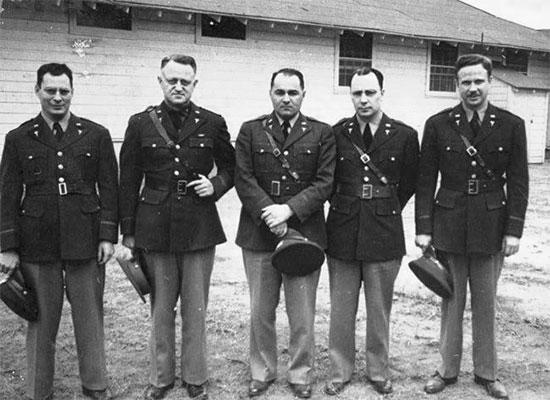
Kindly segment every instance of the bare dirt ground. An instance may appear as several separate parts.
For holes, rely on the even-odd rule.
[[[550,248],[550,164],[531,166],[531,199],[520,253],[507,259],[499,286],[498,321],[498,338],[500,379],[506,384],[512,398],[518,400],[535,400],[550,399]],[[387,399],[410,399],[455,400],[488,398],[483,389],[473,383],[469,309],[466,313],[463,362],[459,382],[438,395],[426,395],[422,390],[425,379],[432,373],[438,362],[439,312],[438,299],[418,282],[407,266],[409,260],[420,255],[413,243],[413,205],[409,204],[404,214],[409,254],[405,258],[396,285],[391,332],[391,368],[395,391]],[[239,204],[235,192],[231,191],[219,204],[229,242],[218,248],[211,288],[208,322],[210,378],[210,399],[245,399],[248,379],[248,323],[249,299],[240,250],[234,243]],[[126,400],[140,399],[147,384],[148,359],[149,307],[143,304],[117,265],[113,262],[109,264],[105,300],[105,327],[110,387],[116,399]],[[23,399],[25,382],[25,323],[0,303],[0,400]],[[57,342],[55,400],[82,399],[69,305],[66,303]],[[316,325],[317,347],[314,398],[330,398],[321,392],[329,373],[327,347],[329,312],[329,291],[327,274],[324,266],[318,292]],[[383,398],[365,383],[365,355],[364,351],[365,313],[362,297],[357,318],[356,373],[351,384],[339,398],[344,399],[376,399]],[[288,389],[285,377],[287,360],[288,327],[283,301],[278,311],[279,353],[279,379],[262,398],[288,400],[293,398]],[[186,398],[185,390],[178,387],[167,396],[167,400]]]

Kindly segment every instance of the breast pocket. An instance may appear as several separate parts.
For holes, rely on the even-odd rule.
[[[253,156],[253,160],[255,172],[263,173],[270,172],[272,173],[280,169],[280,165],[273,153],[272,148],[268,145],[261,143],[254,143],[252,150]]]
[[[295,144],[293,150],[294,158],[294,162],[291,162],[291,167],[294,163],[294,168],[299,172],[306,173],[314,173],[317,169],[317,160],[320,147],[318,143],[305,143],[301,144]]]
[[[397,151],[382,151],[378,159],[379,167],[389,178],[394,177],[398,177],[400,174],[402,158],[400,153]]]
[[[91,146],[80,146],[74,148],[73,152],[75,161],[80,173],[80,176],[85,180],[97,180],[98,162],[98,154],[97,149]]]
[[[41,183],[45,181],[47,173],[47,152],[44,150],[40,151],[36,150],[24,152],[22,161],[23,173],[23,177],[25,184]]]
[[[213,166],[214,148],[214,142],[212,138],[208,137],[193,137],[189,139],[189,163],[192,171],[206,173],[211,170]]]
[[[172,154],[167,146],[165,141],[160,137],[151,137],[147,138],[143,138],[141,142],[141,155],[142,153],[141,161],[145,171],[159,171],[169,169],[173,158]]]
[[[495,170],[504,170],[508,165],[510,161],[510,155],[511,151],[509,143],[494,143],[489,146],[488,150],[487,161],[486,161],[489,167]]]

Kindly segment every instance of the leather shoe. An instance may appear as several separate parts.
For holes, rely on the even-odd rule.
[[[184,381],[182,381],[182,385],[186,390],[189,397],[194,399],[201,400],[207,400],[208,398],[208,394],[206,389],[207,383],[207,381],[199,385],[196,385],[188,383]]]
[[[444,390],[447,385],[453,384],[457,382],[457,377],[451,378],[445,378],[441,377],[437,371],[426,383],[424,387],[424,391],[429,394],[433,394],[438,393]]]
[[[250,397],[254,397],[262,395],[263,393],[267,391],[269,387],[273,384],[274,380],[268,381],[262,381],[254,379],[253,378],[250,382],[248,389],[248,396]]]
[[[380,394],[388,394],[393,392],[393,388],[392,383],[389,379],[387,380],[382,381],[374,380],[369,380],[370,383],[376,391]]]
[[[294,395],[299,398],[310,398],[312,393],[312,389],[311,385],[307,384],[299,384],[289,383],[290,388]]]
[[[95,400],[107,400],[111,399],[111,395],[107,389],[101,390],[92,390],[85,387],[82,387],[82,391],[83,395]]]
[[[474,377],[474,382],[482,386],[484,386],[487,392],[491,397],[499,399],[509,399],[509,397],[505,387],[499,380],[491,381],[492,380],[487,380],[476,375]]]
[[[349,382],[330,382],[325,385],[324,389],[324,393],[331,396],[339,395],[342,392]]]
[[[162,399],[167,395],[168,391],[172,389],[174,387],[174,383],[171,384],[166,386],[160,387],[155,386],[153,385],[149,385],[146,390],[145,392],[144,399],[147,400],[158,400]]]

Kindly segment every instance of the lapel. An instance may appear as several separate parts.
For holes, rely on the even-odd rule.
[[[466,137],[470,139],[473,135],[468,122],[465,111],[461,104],[458,104],[448,113],[449,123],[458,134]]]
[[[176,130],[169,116],[165,107],[166,107],[163,102],[162,104],[156,107],[155,106],[155,110],[156,114],[162,125],[165,129],[167,133],[170,138],[174,138],[178,137],[177,131]]]
[[[274,112],[269,115],[267,119],[264,123],[264,128],[266,132],[270,134],[274,138],[277,143],[282,144],[285,142],[283,133],[282,132],[281,127],[276,116]]]
[[[55,139],[48,125],[44,119],[43,119],[40,114],[32,120],[31,127],[27,130],[27,135],[33,139],[50,147],[55,147]]]
[[[391,119],[384,113],[380,121],[380,123],[376,131],[373,135],[373,140],[369,148],[369,153],[372,153],[395,135],[397,131]]]
[[[67,128],[66,132],[60,142],[57,142],[57,139],[54,138],[54,140],[56,147],[61,149],[69,146],[83,137],[89,132],[83,125],[81,119],[73,114],[71,114]]]
[[[178,139],[177,142],[181,142],[185,140],[190,136],[202,125],[206,122],[206,116],[203,114],[201,109],[191,102],[190,108],[189,115],[185,120],[180,130],[176,135]],[[168,115],[166,119],[170,120],[169,119]],[[173,125],[171,130],[174,130]],[[170,121],[168,121],[171,125]]]
[[[479,134],[471,141],[473,146],[487,139],[495,130],[500,125],[500,121],[497,108],[489,104],[485,113],[483,121],[481,121],[481,126]],[[449,114],[449,122],[457,133],[470,139],[474,137],[467,119],[465,111],[461,104],[460,104],[453,108]]]
[[[497,109],[489,103],[482,122],[480,132],[474,140],[474,145],[481,142],[485,140],[494,133],[496,129],[500,126],[500,116]]]
[[[346,135],[351,142],[365,151],[365,144],[360,131],[360,126],[357,120],[357,116],[353,116],[343,123],[344,130],[344,135]]]
[[[307,119],[304,115],[300,113],[300,114],[294,125],[291,130],[289,135],[284,144],[283,148],[288,148],[294,143],[299,140],[311,130],[311,126]]]

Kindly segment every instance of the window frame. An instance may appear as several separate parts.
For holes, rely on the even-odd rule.
[[[196,37],[197,41],[202,41],[206,42],[219,41],[221,40],[225,42],[235,43],[246,43],[249,39],[250,31],[249,33],[248,25],[241,22],[238,18],[227,16],[219,16],[225,18],[231,18],[243,25],[244,29],[244,39],[233,38],[223,37],[207,36],[203,35],[202,22],[203,24],[203,16],[213,18],[206,14],[196,14]]]
[[[448,66],[451,71],[452,69],[452,78],[455,83],[455,88],[451,91],[440,91],[431,89],[432,65],[432,47],[437,44],[434,42],[430,42],[427,49],[426,87],[426,93],[431,96],[442,97],[456,97],[456,79],[454,71],[454,62]],[[440,44],[444,43],[456,49],[457,59],[460,55],[458,44],[455,47],[451,44],[443,42],[440,42]]]
[[[96,35],[100,35],[106,32],[110,34],[125,36],[126,35],[130,35],[136,32],[136,25],[138,20],[135,16],[135,14],[130,6],[131,30],[121,29],[107,28],[77,25],[77,14],[79,10],[75,8],[71,8],[69,14],[69,34],[81,34]]]
[[[335,93],[339,94],[348,93],[349,91],[349,84],[344,86],[340,85],[340,80],[341,66],[340,62],[342,58],[340,55],[341,45],[341,40],[342,34],[339,32],[335,32],[335,43],[334,72],[334,81]],[[369,66],[372,67],[373,62],[374,44],[374,36],[371,32],[367,32],[364,34],[369,36],[371,41],[370,50],[370,59],[362,59],[350,57],[342,57],[348,59],[365,60],[369,60],[370,64]],[[348,31],[360,37],[365,38],[359,35],[352,31]]]

